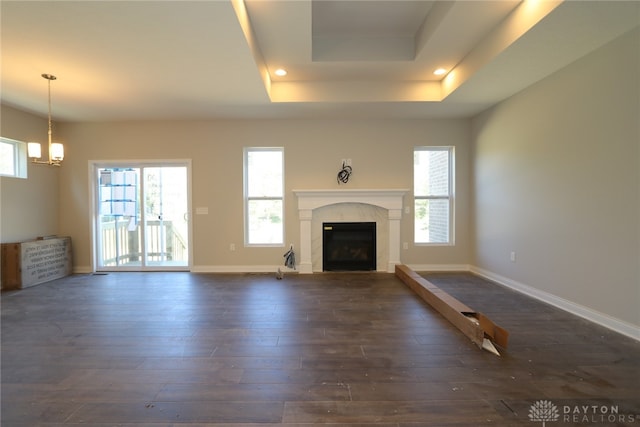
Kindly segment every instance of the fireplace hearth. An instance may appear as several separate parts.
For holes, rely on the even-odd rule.
[[[332,222],[330,223],[323,223],[323,271],[375,271],[377,266],[376,245],[376,222]]]

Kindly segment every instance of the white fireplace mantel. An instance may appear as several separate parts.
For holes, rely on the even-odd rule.
[[[343,203],[361,203],[380,207],[388,211],[388,246],[389,250],[387,272],[395,272],[395,265],[400,263],[400,222],[403,206],[403,196],[410,190],[404,189],[347,189],[329,190],[292,190],[298,199],[298,207],[300,223],[300,250],[299,272],[303,274],[312,274],[311,238],[312,234],[311,225],[314,210],[321,207]]]

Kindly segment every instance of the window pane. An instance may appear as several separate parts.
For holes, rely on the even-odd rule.
[[[420,243],[449,243],[449,199],[443,199],[429,200],[427,199],[415,199],[415,215],[414,238],[415,242]]]
[[[26,143],[8,138],[0,137],[0,175],[21,178],[27,178],[27,156]]]
[[[271,150],[269,151],[249,151],[247,154],[247,193],[248,197],[283,197],[282,175],[283,165],[283,158],[281,150]]]
[[[246,148],[245,153],[245,176],[246,238],[245,244],[268,245],[282,245],[284,240],[283,225],[283,148]]]
[[[14,144],[2,141],[0,141],[0,174],[13,176],[16,175],[15,161],[16,157],[15,152],[16,147]]]
[[[283,204],[282,200],[248,200],[248,244],[283,244]]]
[[[414,194],[417,196],[449,196],[449,150],[416,150],[414,153]]]

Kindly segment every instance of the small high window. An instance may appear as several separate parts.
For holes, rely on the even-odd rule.
[[[0,137],[0,175],[5,176],[21,178],[27,178],[27,166],[26,143],[2,137]]]

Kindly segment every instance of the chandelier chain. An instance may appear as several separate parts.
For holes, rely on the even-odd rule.
[[[49,147],[51,147],[52,139],[52,129],[51,106],[51,81],[56,78],[55,77],[50,75],[43,75],[47,80],[48,78],[48,139]]]

